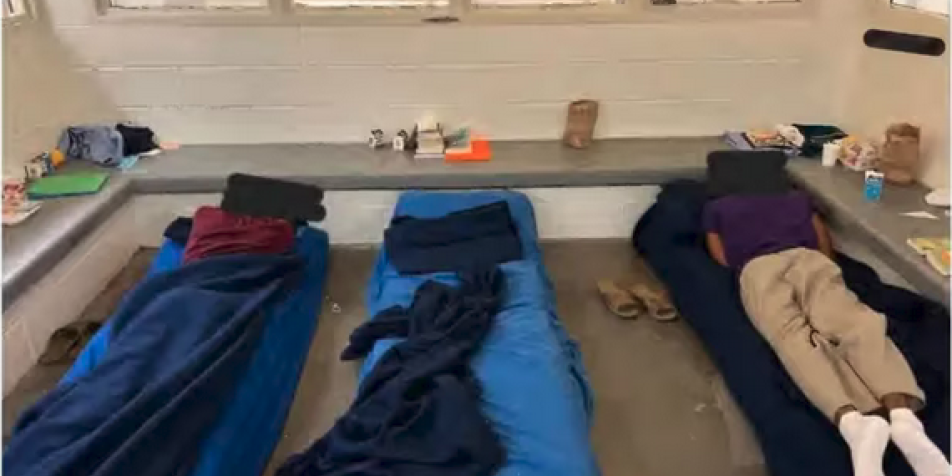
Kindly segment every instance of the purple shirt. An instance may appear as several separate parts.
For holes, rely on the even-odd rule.
[[[802,192],[794,191],[778,195],[741,195],[727,196],[710,201],[705,207],[703,215],[703,224],[705,231],[717,233],[721,237],[728,266],[739,270],[754,258],[764,255],[798,247],[818,249],[818,238],[812,223],[813,210],[808,196]]]

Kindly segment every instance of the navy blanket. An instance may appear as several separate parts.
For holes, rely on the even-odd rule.
[[[385,232],[385,250],[400,274],[418,274],[444,271],[481,270],[497,264],[522,259],[522,246],[506,201],[500,201],[450,213],[442,217],[427,219],[404,216],[396,216]]]
[[[739,297],[737,280],[731,271],[718,265],[709,256],[703,243],[701,213],[706,197],[705,186],[696,182],[676,182],[664,186],[655,204],[637,224],[633,237],[634,244],[667,287],[682,316],[697,332],[726,381],[728,387],[750,421],[759,439],[771,476],[851,476],[852,472],[848,449],[834,426],[810,404],[789,377],[772,350],[749,321]],[[842,269],[847,286],[865,303],[888,318],[888,333],[906,357],[927,397],[927,406],[920,414],[930,437],[948,456],[950,427],[949,394],[949,314],[942,306],[903,289],[884,284],[869,267],[844,255],[835,258]],[[889,476],[913,476],[912,470],[892,446],[887,454],[884,468]]]
[[[112,329],[111,342],[101,363],[81,378],[61,384],[23,414],[3,455],[3,473],[13,475],[137,476],[185,474],[195,462],[207,429],[211,428],[245,366],[265,325],[264,310],[283,296],[285,290],[294,285],[303,268],[300,258],[288,256],[241,255],[210,258],[148,278],[127,295],[111,320]]]
[[[365,356],[380,338],[407,338],[387,351],[362,383],[354,403],[327,434],[316,442],[304,453],[292,457],[276,472],[280,476],[327,475],[378,476],[485,476],[494,474],[505,459],[504,451],[489,422],[481,413],[478,384],[469,366],[470,357],[478,350],[489,331],[503,299],[504,275],[498,270],[481,273],[464,273],[459,288],[428,280],[417,291],[410,309],[395,306],[385,310],[353,332],[350,344],[343,352],[342,359],[349,360]]]

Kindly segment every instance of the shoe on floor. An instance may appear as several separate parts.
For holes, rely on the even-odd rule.
[[[641,302],[651,316],[658,321],[669,321],[677,319],[678,315],[677,311],[671,302],[666,292],[662,290],[656,290],[644,284],[635,284],[628,289],[628,292],[636,299]]]
[[[642,307],[639,302],[634,299],[632,295],[620,287],[613,280],[598,280],[597,285],[598,290],[605,304],[612,313],[624,319],[633,319],[641,315]]]
[[[86,344],[101,327],[100,323],[88,321],[81,321],[69,324],[55,331],[49,338],[46,349],[38,359],[39,365],[53,365],[69,363],[76,359]]]

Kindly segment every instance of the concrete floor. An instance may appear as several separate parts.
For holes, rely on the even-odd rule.
[[[762,476],[767,474],[742,419],[719,384],[719,376],[691,329],[683,322],[658,323],[646,317],[633,321],[618,320],[605,309],[593,285],[598,278],[610,278],[628,282],[653,280],[626,240],[590,240],[543,243],[544,258],[556,291],[559,313],[571,334],[579,341],[595,395],[595,418],[591,438],[603,475],[667,476],[674,474],[685,476]],[[356,388],[357,364],[337,360],[352,330],[367,318],[363,294],[377,250],[372,248],[333,247],[322,315],[281,441],[277,445],[267,472],[269,476],[288,455],[304,449],[330,427],[338,415],[347,409]],[[51,387],[63,369],[38,369],[4,400],[5,428],[13,415],[39,396],[38,389]],[[106,292],[114,303],[123,288],[129,285],[129,278],[116,281]]]

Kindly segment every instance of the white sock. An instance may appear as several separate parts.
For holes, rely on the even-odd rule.
[[[950,476],[950,464],[942,452],[929,438],[926,434],[922,423],[911,410],[904,408],[890,410],[891,428],[891,435],[894,442],[899,448],[913,469],[917,476]]]
[[[841,417],[839,425],[840,432],[850,448],[853,467],[854,476],[883,476],[882,462],[884,453],[889,440],[890,432],[890,426],[885,420],[877,416],[865,416],[855,410]]]

